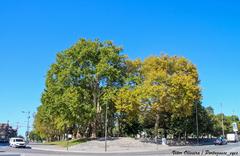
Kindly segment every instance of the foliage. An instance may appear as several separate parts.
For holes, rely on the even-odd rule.
[[[38,108],[38,112],[35,119],[35,127],[42,137],[54,139],[61,137],[66,133],[73,133],[75,138],[78,135],[86,137],[90,136],[95,137],[100,133],[102,133],[103,125],[102,127],[104,112],[102,107],[106,105],[107,102],[110,107],[112,105],[110,96],[114,93],[116,89],[120,88],[125,71],[125,56],[120,54],[122,49],[114,45],[111,41],[101,42],[98,40],[93,41],[82,39],[69,49],[65,51],[58,53],[56,61],[51,67],[47,74],[46,83],[46,87],[43,93],[41,101],[42,101],[42,105]],[[114,110],[109,112],[114,113]]]
[[[51,145],[56,145],[64,147],[68,147],[67,146],[69,147],[79,144],[83,143],[87,141],[86,139],[72,139],[74,140],[70,140],[66,141],[68,140],[62,141],[48,142],[44,144]]]
[[[40,135],[34,130],[30,132],[29,137],[30,140],[36,142],[42,142],[42,139]]]
[[[35,117],[34,126],[34,130],[31,135],[32,140],[43,139],[49,141],[62,140],[66,139],[66,134],[73,134],[73,138],[94,138],[104,136],[105,117],[107,108],[108,126],[108,134],[113,136],[123,136],[127,135],[132,136],[139,134],[143,131],[148,132],[148,136],[167,136],[168,134],[174,137],[179,137],[196,136],[196,115],[198,118],[200,136],[218,136],[222,134],[222,114],[215,115],[212,107],[203,107],[201,101],[202,97],[201,93],[200,82],[197,67],[188,60],[182,57],[165,55],[149,57],[143,60],[138,59],[134,60],[129,60],[125,55],[121,55],[122,48],[115,45],[110,41],[102,42],[98,40],[93,41],[82,39],[70,48],[57,54],[56,62],[52,64],[47,73],[46,80],[46,85],[41,98],[41,104]],[[226,133],[232,132],[232,121],[240,122],[238,116],[224,116],[224,129]]]
[[[161,57],[151,57],[147,58],[143,63],[138,60],[130,62],[128,62],[128,76],[129,76],[126,80],[124,88],[120,89],[115,100],[116,107],[118,112],[128,117],[123,121],[127,120],[131,122],[137,117],[143,121],[146,120],[144,116],[149,113],[155,114],[155,118],[151,118],[155,121],[155,129],[157,134],[160,122],[163,129],[169,129],[168,122],[173,118],[179,118],[186,117],[191,115],[192,109],[194,104],[200,101],[201,97],[197,70],[195,66],[189,62],[185,58],[175,57],[170,57],[166,55],[162,55]]]

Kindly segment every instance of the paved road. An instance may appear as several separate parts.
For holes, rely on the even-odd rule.
[[[0,156],[3,154],[21,154],[25,156],[43,156],[47,155],[54,156],[64,156],[62,155],[71,156],[84,156],[82,155],[91,156],[120,156],[129,156],[131,155],[140,156],[144,155],[149,156],[173,155],[204,155],[211,156],[220,155],[218,156],[225,155],[230,155],[230,154],[234,155],[238,155],[240,156],[240,143],[229,143],[228,145],[216,146],[212,145],[204,146],[186,146],[179,148],[169,150],[169,149],[158,151],[141,152],[117,153],[80,153],[62,152],[44,151],[31,149],[31,148],[24,149],[20,149],[10,148],[8,146],[0,144],[0,151]],[[188,151],[188,153],[185,152]]]

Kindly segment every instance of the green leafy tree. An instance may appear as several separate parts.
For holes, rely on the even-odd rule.
[[[36,142],[42,142],[42,138],[41,137],[38,133],[39,132],[37,132],[34,130],[30,132],[29,137],[30,140]]]
[[[103,122],[103,107],[107,102],[110,106],[112,103],[110,97],[116,90],[122,86],[122,78],[125,74],[125,56],[120,54],[122,49],[114,45],[111,41],[101,42],[98,40],[93,41],[82,39],[70,48],[57,54],[56,63],[53,64],[47,74],[46,87],[42,97],[42,104],[40,107],[35,121],[36,129],[46,135],[51,132],[47,130],[49,128],[55,132],[55,128],[60,134],[69,133],[74,133],[74,136],[79,135],[91,135],[94,139],[99,134],[101,134]]]

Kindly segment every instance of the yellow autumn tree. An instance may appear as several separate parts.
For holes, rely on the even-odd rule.
[[[154,56],[148,58],[141,62],[139,60],[133,61],[128,64],[130,70],[128,71],[129,73],[128,79],[126,82],[126,87],[121,89],[118,93],[117,97],[115,100],[116,107],[119,112],[123,112],[128,115],[129,120],[133,114],[135,117],[138,113],[139,117],[147,111],[155,114],[155,134],[157,137],[160,121],[160,115],[166,113],[171,115],[169,116],[180,117],[185,117],[191,115],[192,111],[193,105],[197,103],[201,100],[201,91],[199,85],[199,81],[197,69],[195,65],[194,65],[185,58],[175,56],[171,57],[167,55],[161,55],[160,57]]]

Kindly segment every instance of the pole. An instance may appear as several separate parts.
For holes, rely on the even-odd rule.
[[[196,104],[196,125],[197,139],[197,144],[199,144],[199,131],[198,118],[198,104]]]
[[[29,125],[30,115],[30,111],[28,111],[27,122],[27,127],[26,140],[28,144],[29,141]]]
[[[69,148],[69,139],[67,134],[67,152]]]
[[[221,102],[221,107],[222,121],[222,133],[223,137],[225,137],[224,128],[224,115],[222,109],[222,104]]]
[[[234,119],[235,115],[235,110],[233,110],[232,120],[234,120],[231,122],[235,122],[235,117]]]
[[[17,131],[19,128],[19,122],[15,123],[17,124],[16,127]]]
[[[107,101],[106,104],[106,108],[105,112],[106,110],[105,115],[105,152],[107,152],[107,128],[108,124],[106,123],[108,123],[107,112],[108,106],[107,105]]]
[[[26,141],[28,144],[29,140],[29,131],[30,127],[29,129],[30,117],[30,111],[27,112],[23,111],[21,112],[27,114],[27,130],[25,135],[26,137]]]
[[[235,134],[235,140],[237,143],[239,139],[238,138],[238,132],[234,130],[235,128],[234,129],[235,120],[234,115],[235,117],[235,110],[233,110],[232,121],[233,130]]]

